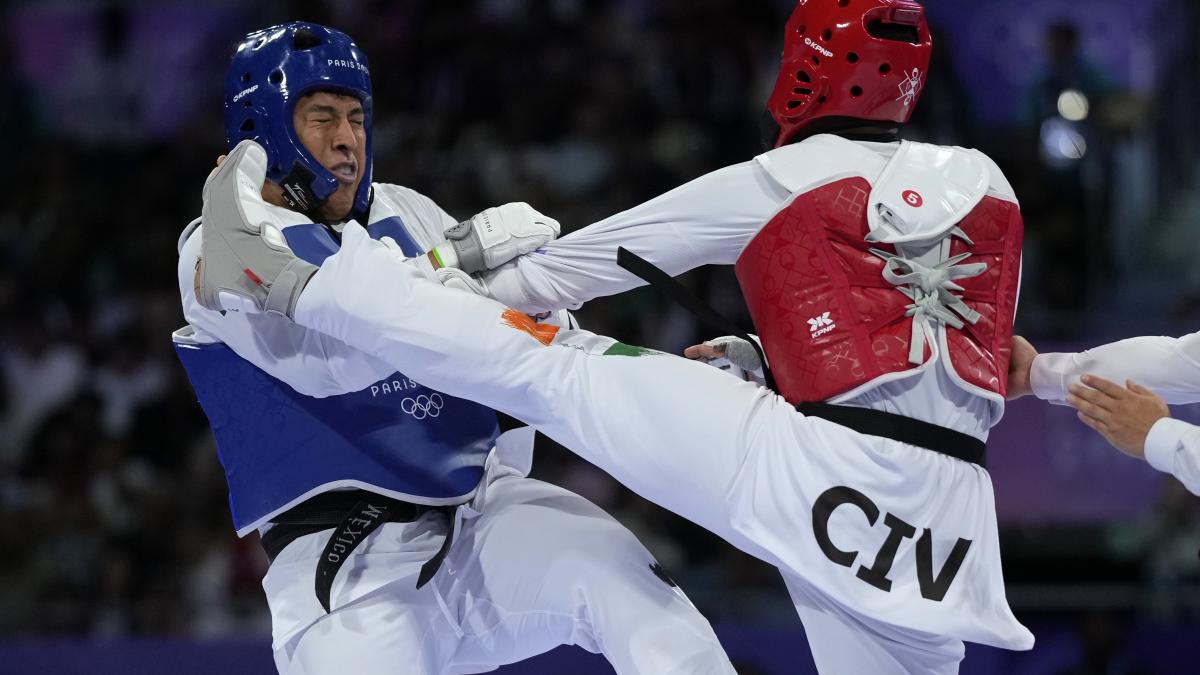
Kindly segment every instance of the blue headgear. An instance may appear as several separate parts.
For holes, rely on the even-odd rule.
[[[254,140],[265,148],[268,160],[267,178],[280,184],[289,206],[322,223],[320,207],[338,189],[338,181],[305,148],[295,132],[292,109],[300,98],[315,91],[330,91],[354,96],[360,100],[365,114],[365,165],[350,216],[365,223],[371,200],[372,161],[372,95],[367,58],[347,34],[324,26],[302,22],[292,22],[249,33],[237,48],[225,80],[225,130],[230,149],[243,140]]]

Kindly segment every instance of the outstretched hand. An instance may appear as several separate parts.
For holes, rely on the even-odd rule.
[[[1150,430],[1158,420],[1170,416],[1170,411],[1165,402],[1148,389],[1128,379],[1126,388],[1097,376],[1084,375],[1081,384],[1070,385],[1066,403],[1077,409],[1080,420],[1099,433],[1115,447],[1124,453],[1140,459],[1145,458],[1145,442]]]
[[[726,371],[744,380],[763,383],[762,362],[751,343],[735,336],[725,336],[688,347],[684,350],[684,357],[705,363]]]

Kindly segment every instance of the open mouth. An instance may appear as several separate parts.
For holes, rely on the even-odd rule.
[[[335,165],[330,168],[330,172],[341,182],[351,184],[356,180],[358,171],[355,163],[351,162],[344,162]]]

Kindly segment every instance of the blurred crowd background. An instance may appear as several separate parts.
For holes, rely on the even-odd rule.
[[[259,582],[266,563],[255,535],[239,542],[232,531],[222,473],[206,422],[171,348],[170,332],[182,325],[176,282],[176,238],[200,209],[201,182],[224,149],[221,88],[224,70],[240,35],[293,18],[327,23],[352,34],[371,60],[375,91],[375,178],[419,189],[458,218],[506,201],[525,200],[574,229],[639,203],[696,176],[762,152],[758,123],[778,62],[790,0],[417,0],[104,2],[43,0],[4,4],[0,56],[0,282],[0,637],[266,636],[270,626]],[[1015,187],[1026,216],[1027,251],[1018,329],[1044,349],[1078,348],[1139,334],[1181,335],[1200,329],[1200,130],[1196,122],[1200,105],[1200,4],[1187,0],[1037,0],[928,0],[937,49],[928,84],[907,138],[981,148],[997,160]],[[1104,446],[1062,412],[1025,401],[1011,410],[991,444],[1011,600],[1021,618],[1066,634],[1077,654],[1060,672],[1145,672],[1122,651],[1134,628],[1200,626],[1200,502],[1175,483]],[[603,506],[638,533],[714,622],[794,626],[797,622],[775,572],[623,489],[601,473],[547,442],[537,453],[534,475],[577,491]],[[596,302],[578,313],[585,327],[670,352],[712,335],[647,289]],[[684,280],[728,315],[748,320],[730,271],[705,268]]]

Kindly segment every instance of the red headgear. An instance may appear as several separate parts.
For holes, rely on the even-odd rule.
[[[840,126],[834,118],[901,123],[908,121],[926,81],[932,42],[923,6],[911,0],[800,0],[787,25],[781,71],[767,107],[779,129],[774,147],[785,145],[818,120],[828,120],[831,127]]]

